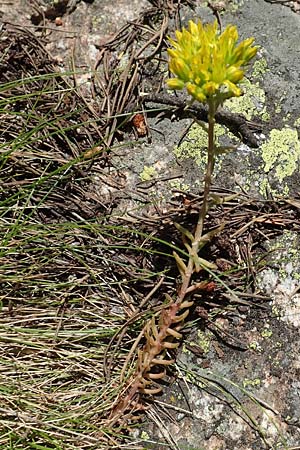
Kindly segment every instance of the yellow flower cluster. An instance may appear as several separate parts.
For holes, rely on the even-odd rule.
[[[181,89],[185,87],[190,95],[195,99],[201,102],[205,102],[210,98],[215,98],[220,104],[227,98],[241,95],[241,90],[236,84],[242,80],[244,73],[241,67],[246,64],[256,55],[257,47],[252,46],[254,38],[250,38],[243,41],[237,45],[238,37],[238,32],[236,26],[228,25],[221,35],[218,32],[218,25],[216,20],[213,24],[202,25],[200,21],[196,24],[194,21],[189,21],[189,29],[182,28],[182,31],[176,31],[176,40],[170,39],[169,40],[173,48],[168,50],[169,58],[169,69],[176,76],[166,81],[170,89]]]

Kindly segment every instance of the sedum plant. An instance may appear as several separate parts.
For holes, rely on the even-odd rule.
[[[138,352],[137,365],[128,381],[127,387],[115,404],[110,416],[112,424],[117,424],[123,417],[132,417],[127,411],[131,408],[131,412],[139,408],[139,402],[136,402],[138,394],[155,394],[162,390],[159,381],[166,375],[166,367],[174,361],[168,357],[167,352],[174,349],[179,345],[178,340],[182,338],[181,329],[193,303],[191,296],[195,291],[211,289],[213,284],[206,281],[192,283],[192,275],[202,269],[215,269],[214,265],[199,256],[200,249],[215,235],[224,227],[221,226],[204,234],[203,231],[205,218],[210,204],[221,202],[219,198],[210,194],[211,183],[215,160],[219,149],[215,146],[214,127],[216,110],[228,98],[241,95],[242,91],[238,84],[243,78],[244,73],[243,67],[254,57],[258,48],[252,45],[254,38],[249,38],[238,44],[238,35],[237,28],[231,25],[226,28],[223,33],[218,33],[217,22],[203,26],[201,22],[196,23],[189,21],[189,28],[176,31],[176,39],[169,39],[172,48],[168,49],[169,59],[169,68],[174,77],[167,80],[167,85],[172,89],[186,89],[192,100],[207,103],[208,107],[208,124],[201,124],[208,133],[208,155],[204,186],[203,202],[200,211],[195,231],[191,232],[178,224],[174,224],[182,234],[184,244],[188,252],[188,258],[186,262],[174,251],[174,255],[181,277],[181,281],[177,294],[172,297],[166,293],[166,304],[147,322],[130,354],[137,348],[139,341],[143,338],[145,343]],[[128,360],[123,368],[122,373],[126,371]]]
[[[215,234],[221,230],[216,230],[203,237],[203,229],[205,217],[208,210],[211,184],[216,156],[221,150],[216,147],[214,134],[215,116],[218,108],[225,100],[235,96],[240,96],[242,91],[238,84],[244,77],[244,68],[257,53],[257,47],[253,46],[254,38],[249,38],[238,44],[238,32],[236,26],[228,25],[223,32],[219,33],[217,20],[212,24],[203,25],[201,21],[196,22],[190,21],[188,29],[183,28],[182,31],[175,31],[176,39],[169,39],[172,48],[168,49],[169,59],[169,68],[174,77],[167,80],[168,87],[176,90],[186,88],[192,102],[196,100],[208,105],[208,125],[201,124],[209,136],[207,149],[208,155],[204,185],[203,202],[195,232],[192,234],[186,230],[180,230],[183,232],[185,245],[189,253],[189,258],[187,266],[178,255],[174,255],[182,277],[182,284],[177,302],[182,302],[190,288],[191,277],[194,271],[198,272],[203,267],[207,266],[211,268],[209,263],[199,258],[198,253],[202,246]],[[218,198],[214,197],[214,202],[220,202]]]

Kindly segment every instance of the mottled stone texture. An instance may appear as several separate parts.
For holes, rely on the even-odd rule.
[[[237,315],[234,325],[234,337],[243,343],[243,350],[237,345],[227,345],[210,332],[193,336],[194,342],[205,350],[205,356],[197,357],[184,346],[178,360],[179,372],[191,385],[178,381],[165,390],[164,401],[183,409],[170,411],[173,421],[161,411],[160,418],[164,416],[161,432],[156,424],[147,426],[148,439],[145,439],[145,448],[162,449],[163,433],[175,448],[194,450],[250,450],[299,448],[300,387],[299,300],[299,240],[295,235],[284,236],[285,241],[267,242],[270,247],[289,247],[290,254],[282,254],[280,250],[272,254],[272,267],[261,272],[258,279],[263,291],[271,297],[272,313],[263,311]],[[300,43],[300,16],[287,7],[258,0],[229,2],[221,17],[223,25],[233,23],[237,25],[242,38],[253,36],[261,47],[257,60],[265,61],[245,82],[245,97],[230,105],[230,109],[246,113],[249,119],[262,123],[262,131],[259,135],[261,146],[255,150],[239,143],[236,138],[232,138],[238,149],[223,159],[218,167],[217,183],[222,186],[238,189],[236,182],[248,192],[263,197],[266,193],[291,195],[300,190],[299,164],[300,148],[298,137],[300,126]],[[128,20],[133,20],[143,8],[151,6],[146,0],[96,0],[92,2],[78,2],[71,14],[63,16],[61,24],[47,23],[52,30],[47,48],[63,67],[69,68],[72,56],[78,68],[91,68],[95,63],[98,52],[95,45],[106,41]],[[136,143],[136,149],[122,148],[122,156],[116,156],[115,164],[122,167],[129,183],[137,183],[146,169],[157,176],[180,174],[178,186],[189,190],[200,189],[203,170],[201,138],[193,128],[182,149],[175,148],[188,121],[174,122],[165,119],[159,123],[150,120],[150,125],[157,129],[152,132],[152,143]],[[31,17],[38,11],[29,0],[15,0],[12,7],[1,3],[2,19],[23,25],[31,25]],[[183,20],[197,16],[213,21],[212,11],[200,4],[195,12],[185,9]],[[216,324],[231,333],[233,329],[224,318]],[[167,183],[157,193],[153,187],[152,196],[158,196],[171,188]],[[39,1],[40,7],[45,10],[47,1]]]

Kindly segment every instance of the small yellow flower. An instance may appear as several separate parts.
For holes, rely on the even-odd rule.
[[[245,65],[256,55],[257,47],[253,46],[254,38],[247,39],[238,44],[238,32],[236,27],[231,25],[227,26],[223,33],[219,34],[217,20],[212,24],[202,25],[201,20],[197,24],[190,20],[188,30],[184,28],[180,31],[175,31],[176,39],[169,39],[173,48],[168,49],[169,58],[169,69],[176,76],[166,81],[170,89],[182,89],[185,87],[190,95],[195,99],[201,102],[206,102],[209,98],[213,98],[220,104],[227,98],[241,95],[241,89],[236,85],[243,79],[244,71],[240,68]]]

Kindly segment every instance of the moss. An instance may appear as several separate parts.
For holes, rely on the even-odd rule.
[[[297,130],[286,127],[280,130],[276,129],[271,130],[269,140],[261,146],[262,156],[264,163],[264,171],[267,173],[274,169],[275,175],[280,183],[287,177],[292,175],[297,168],[300,156],[300,144],[298,139]]]
[[[144,166],[143,170],[140,175],[140,179],[143,181],[149,181],[157,176],[157,173],[154,167],[148,166]]]

